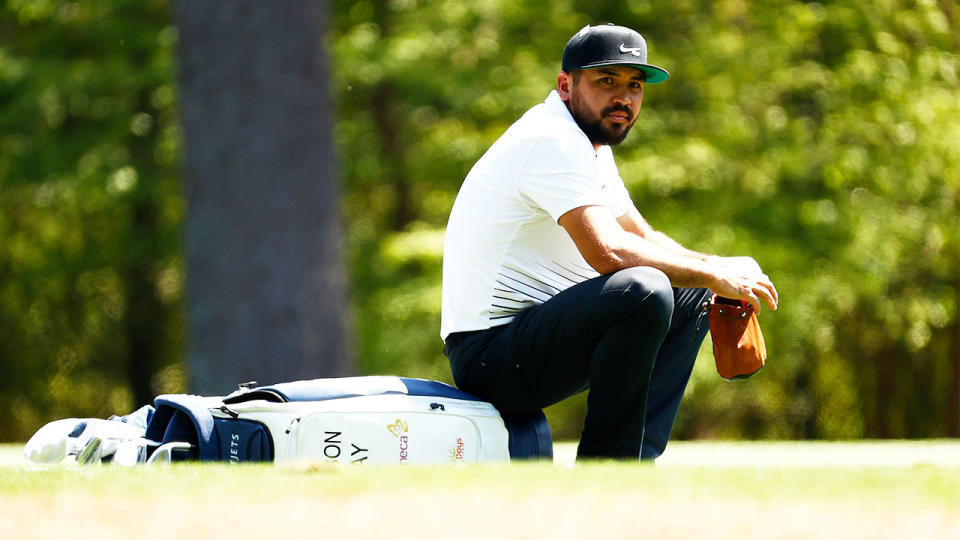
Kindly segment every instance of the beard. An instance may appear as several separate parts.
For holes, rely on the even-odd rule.
[[[592,144],[614,146],[620,144],[626,137],[633,125],[635,118],[633,111],[629,106],[618,104],[611,105],[603,109],[597,117],[577,100],[571,100],[570,112],[579,127],[586,135]],[[615,111],[621,111],[627,113],[628,117],[627,122],[623,124],[614,123],[608,127],[603,124],[604,117]]]

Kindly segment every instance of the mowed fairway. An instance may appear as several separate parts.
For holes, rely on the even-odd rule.
[[[110,466],[79,468],[66,462],[56,467],[38,468],[21,459],[18,445],[0,446],[0,538],[215,538],[446,539],[551,538],[960,538],[960,443],[949,441],[809,443],[673,443],[657,465],[598,462],[571,466],[574,445],[558,444],[556,462],[485,466],[415,468],[403,467],[333,467],[320,463],[280,466],[179,465],[126,468]]]

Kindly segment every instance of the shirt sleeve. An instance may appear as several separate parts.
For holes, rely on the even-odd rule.
[[[518,183],[519,192],[529,204],[546,212],[556,221],[564,214],[573,209],[590,205],[609,206],[604,192],[593,149],[586,140],[559,137],[536,140],[533,144],[520,173]]]

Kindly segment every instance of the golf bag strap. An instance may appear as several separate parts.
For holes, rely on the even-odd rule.
[[[220,459],[219,443],[214,426],[214,419],[209,410],[209,400],[200,396],[167,394],[158,396],[154,402],[156,409],[146,431],[146,438],[163,443],[176,442],[189,442],[197,447],[198,456],[201,461],[212,461]]]

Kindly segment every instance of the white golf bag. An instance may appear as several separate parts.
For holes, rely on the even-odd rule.
[[[382,376],[301,380],[258,388],[249,383],[227,397],[205,397],[181,394],[157,396],[143,436],[116,441],[89,434],[76,458],[82,463],[112,460],[120,464],[188,460],[243,462],[285,462],[300,460],[361,464],[424,464],[488,462],[515,459],[552,459],[552,436],[542,411],[520,414],[502,415],[490,404],[446,384],[429,380]]]

